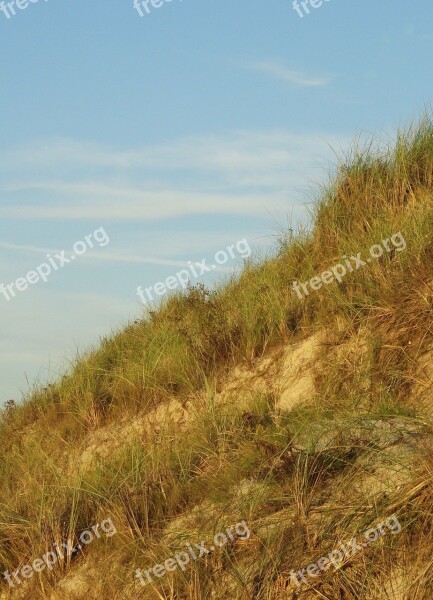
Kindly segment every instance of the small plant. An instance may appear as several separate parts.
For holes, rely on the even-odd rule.
[[[12,399],[10,399],[5,402],[3,410],[3,415],[6,420],[10,420],[13,416],[15,412],[17,407],[16,402]]]

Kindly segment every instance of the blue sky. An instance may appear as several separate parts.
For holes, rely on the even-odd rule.
[[[187,260],[199,261],[245,237],[258,253],[269,247],[278,224],[304,221],[314,181],[323,181],[336,156],[359,134],[387,133],[417,116],[431,102],[433,62],[433,7],[430,0],[413,3],[384,0],[329,0],[300,19],[290,0],[172,0],[140,17],[131,0],[47,0],[38,0],[9,18],[0,12],[0,42],[2,49],[0,97],[0,283],[9,284],[41,264],[49,251],[70,250],[75,242],[103,226],[111,243],[94,249],[8,301],[0,295],[0,401],[19,397],[33,382],[55,376],[80,351],[141,313],[136,286],[150,286],[176,273]],[[226,271],[241,267],[242,257],[228,263]],[[207,282],[225,275],[220,271],[204,276]]]

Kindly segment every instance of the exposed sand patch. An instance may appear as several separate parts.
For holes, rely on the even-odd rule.
[[[288,411],[299,405],[310,401],[314,398],[316,391],[314,375],[323,345],[324,339],[324,333],[318,333],[293,347],[286,347],[281,366],[279,376],[276,380],[275,385],[277,396],[277,408],[282,411]]]
[[[259,360],[252,366],[239,366],[229,376],[220,395],[223,398],[235,397],[246,410],[252,397],[261,394],[271,395],[275,397],[275,408],[279,411],[288,411],[299,405],[312,400],[316,394],[315,381],[315,373],[319,363],[325,337],[325,333],[320,332],[296,344],[291,344],[273,351],[270,356]]]
[[[180,428],[185,428],[191,418],[190,405],[184,404],[173,398],[168,402],[160,404],[156,408],[145,414],[138,415],[131,420],[126,418],[120,423],[101,428],[90,435],[85,442],[86,446],[79,458],[79,469],[84,470],[90,467],[95,460],[107,458],[114,451],[133,439],[138,437],[150,442],[160,434],[162,430],[175,424]]]

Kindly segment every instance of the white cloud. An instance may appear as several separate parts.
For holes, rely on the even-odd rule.
[[[51,202],[46,200],[33,204],[22,205],[6,204],[0,207],[0,217],[14,219],[72,220],[83,219],[125,220],[129,221],[140,220],[147,221],[191,215],[231,214],[240,216],[246,214],[263,215],[265,207],[276,209],[281,208],[282,199],[270,194],[247,194],[192,192],[170,189],[158,191],[151,191],[139,187],[123,186],[101,182],[68,183],[52,181],[31,182],[9,186],[3,189],[10,192],[29,191],[42,191],[64,199]]]
[[[320,87],[327,86],[331,80],[329,76],[316,77],[312,77],[294,70],[292,70],[280,63],[275,61],[266,61],[251,63],[247,66],[252,69],[264,72],[280,80],[285,81],[294,85],[302,87]]]
[[[0,156],[0,189],[4,191],[0,214],[0,218],[57,220],[104,219],[132,221],[137,220],[147,221],[191,215],[244,215],[263,216],[266,212],[286,210],[288,194],[294,205],[300,204],[295,193],[304,182],[310,171],[332,157],[330,145],[338,149],[347,144],[347,140],[326,134],[295,134],[282,130],[264,131],[237,131],[217,136],[195,136],[133,150],[115,150],[86,142],[54,139],[36,142],[13,150],[7,155]],[[320,178],[315,172],[309,179]]]
[[[318,146],[323,146],[323,140],[332,141],[338,139],[335,135],[323,132],[297,134],[284,130],[240,131],[227,132],[223,135],[191,136],[167,143],[141,147],[134,150],[115,150],[93,143],[60,138],[41,140],[12,149],[0,156],[0,170],[7,172],[18,166],[21,173],[23,167],[60,166],[80,166],[112,168],[129,171],[138,168],[146,168],[166,171],[191,169],[211,171],[222,174],[254,169],[262,171],[275,170],[284,167],[298,159],[298,150],[317,150]]]
[[[136,254],[121,253],[115,254],[108,252],[99,252],[89,248],[88,252],[80,257],[80,261],[86,260],[112,262],[117,262],[135,264],[144,264],[160,266],[165,266],[185,268],[188,267],[188,261],[173,260],[161,258],[141,256]],[[58,248],[45,248],[26,245],[14,244],[6,242],[0,240],[0,249],[12,250],[35,254],[53,254],[63,252]],[[231,268],[216,265],[214,270],[221,272],[231,272]]]

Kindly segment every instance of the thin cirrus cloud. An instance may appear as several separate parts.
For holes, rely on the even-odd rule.
[[[93,250],[80,258],[92,261],[99,261],[129,263],[154,265],[159,266],[182,267],[188,267],[188,261],[175,260],[153,257],[149,257],[126,253],[121,253],[115,254],[107,252],[98,252]],[[18,251],[33,254],[45,255],[48,253],[53,254],[62,252],[62,250],[55,248],[48,248],[29,245],[14,244],[0,240],[0,249]],[[216,265],[214,270],[228,273],[232,270],[220,265]]]
[[[268,194],[249,194],[189,192],[172,189],[157,191],[99,183],[77,183],[48,182],[29,184],[15,187],[15,191],[39,191],[64,197],[63,201],[50,202],[46,200],[33,205],[27,204],[18,206],[14,203],[6,204],[0,207],[0,217],[7,219],[63,220],[102,219],[132,221],[136,220],[147,221],[180,217],[190,215],[236,215],[241,216],[246,214],[263,215],[266,209],[277,209],[282,207],[284,199]]]
[[[304,155],[316,150],[321,143],[322,133],[306,133],[302,135],[279,129],[261,131],[232,131],[221,135],[191,136],[175,140],[168,143],[143,146],[135,149],[118,150],[89,142],[62,138],[55,138],[44,140],[37,140],[22,147],[12,148],[0,155],[0,172],[5,171],[11,172],[18,164],[22,175],[22,168],[59,167],[93,167],[117,169],[121,171],[130,171],[136,168],[145,168],[161,170],[204,170],[222,175],[248,170],[273,171],[282,168],[286,168],[299,160],[299,154]],[[335,135],[327,134],[325,138],[335,140]]]
[[[280,211],[291,197],[295,212],[299,204],[296,192],[306,179],[317,178],[311,171],[333,157],[332,148],[346,147],[347,141],[338,136],[321,133],[299,135],[285,130],[267,130],[263,131],[234,131],[216,136],[191,136],[163,144],[151,145],[133,149],[115,149],[83,141],[56,138],[37,141],[10,150],[8,154],[0,155],[0,190],[4,193],[0,209],[0,218],[11,219],[60,220],[101,219],[150,221],[192,215],[250,215],[261,216],[269,211]]]
[[[298,71],[290,69],[278,62],[274,61],[265,61],[261,62],[256,62],[246,65],[251,69],[263,72],[275,78],[299,87],[323,87],[328,85],[331,81],[330,77],[312,77]]]

